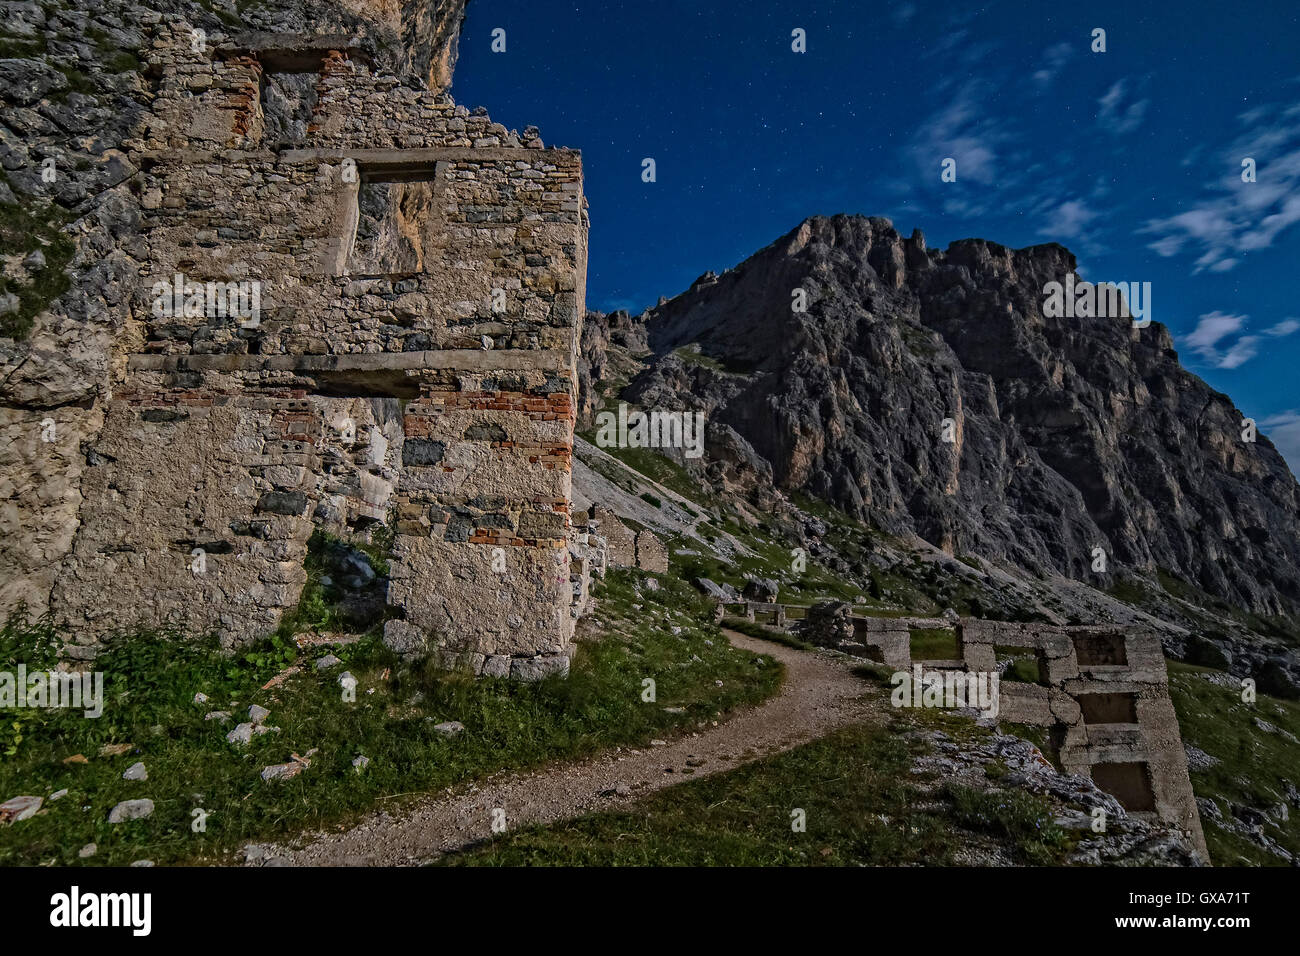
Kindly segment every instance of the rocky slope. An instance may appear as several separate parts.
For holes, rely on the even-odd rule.
[[[1291,618],[1300,607],[1300,487],[1267,436],[1250,445],[1240,439],[1242,415],[1230,400],[1181,367],[1164,325],[1135,329],[1127,318],[1053,318],[1043,315],[1044,285],[1075,271],[1075,258],[1056,243],[1015,251],[984,240],[962,240],[941,251],[928,249],[919,231],[903,239],[886,219],[840,216],[813,218],[723,275],[705,274],[685,292],[642,315],[653,357],[622,395],[643,406],[702,409],[709,416],[708,468],[757,479],[769,463],[776,488],[813,494],[892,534],[915,534],[955,556],[978,554],[1036,572],[1056,572],[1103,589],[1115,585],[1117,571],[1161,572],[1256,615]],[[599,333],[589,331],[588,359],[600,364]],[[1093,571],[1098,546],[1106,552],[1106,573]],[[806,312],[793,309],[797,289],[807,296]]]

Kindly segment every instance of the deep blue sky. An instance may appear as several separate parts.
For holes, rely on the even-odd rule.
[[[1300,471],[1300,0],[1091,2],[1087,13],[1063,12],[1040,0],[775,3],[470,0],[452,92],[459,104],[484,107],[510,129],[537,124],[547,145],[582,149],[591,219],[588,307],[638,311],[686,288],[701,272],[731,267],[813,214],[887,215],[904,235],[920,226],[932,247],[974,235],[1016,247],[1057,240],[1075,252],[1085,279],[1152,282],[1153,318],[1171,327],[1182,362],[1253,415]],[[957,159],[957,183],[939,181],[943,158]],[[1257,183],[1241,183],[1241,160],[1256,159]],[[644,157],[656,159],[657,183],[641,182]],[[1095,27],[1106,29],[1106,53],[1090,51]],[[491,52],[492,30],[506,30],[506,53]],[[794,28],[806,30],[807,53],[791,51]]]

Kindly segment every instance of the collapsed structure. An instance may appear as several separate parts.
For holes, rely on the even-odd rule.
[[[1044,729],[1064,771],[1091,779],[1099,788],[1115,796],[1130,814],[1173,824],[1188,833],[1203,856],[1209,859],[1175,712],[1168,690],[1168,674],[1158,634],[1143,627],[1069,626],[991,621],[972,618],[870,618],[853,616],[844,602],[825,602],[809,610],[800,633],[809,640],[879,662],[896,671],[910,671],[915,660],[911,647],[912,631],[952,631],[957,658],[923,661],[928,672],[949,670],[977,674],[1001,674],[997,720]],[[999,662],[1024,659],[1029,679],[1005,679],[1007,669]],[[772,614],[773,605],[749,603],[742,610],[751,617]],[[778,626],[785,623],[787,608],[778,604]]]
[[[78,520],[69,548],[50,573],[49,611],[76,639],[69,656],[92,659],[103,636],[142,627],[219,634],[228,646],[271,632],[301,597],[309,538],[317,525],[353,532],[381,522],[394,531],[385,640],[400,653],[439,651],[480,673],[529,679],[567,670],[574,619],[585,599],[589,557],[570,519],[572,452],[588,231],[580,153],[545,147],[532,127],[521,137],[437,90],[408,86],[372,67],[365,45],[348,36],[252,34],[206,45],[183,22],[161,27],[146,64],[158,81],[139,154],[141,219],[135,254],[141,265],[110,386],[95,408],[103,423],[81,443]]]

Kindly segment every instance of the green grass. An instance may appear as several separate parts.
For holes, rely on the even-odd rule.
[[[700,352],[697,347],[685,346],[675,349],[674,354],[686,364],[700,366],[718,372],[727,373],[727,368],[721,362]]]
[[[612,572],[598,592],[604,637],[582,643],[569,677],[531,684],[456,675],[400,664],[374,635],[332,650],[345,663],[321,675],[310,665],[324,650],[305,654],[305,671],[270,692],[259,689],[298,655],[292,644],[279,637],[227,657],[205,642],[185,643],[163,635],[137,635],[109,646],[94,666],[105,674],[105,711],[97,721],[66,710],[7,711],[0,726],[0,795],[47,795],[67,787],[68,797],[46,804],[35,818],[0,828],[0,864],[123,865],[144,857],[159,863],[219,861],[241,845],[347,820],[398,795],[433,792],[501,770],[528,767],[667,736],[774,693],[782,678],[779,664],[732,648],[710,620],[710,608],[684,583],[664,579],[659,590],[638,592],[639,572]],[[50,666],[54,638],[47,626],[26,627],[11,621],[0,633],[0,669]],[[283,730],[255,737],[245,751],[226,743],[225,735],[254,702],[271,709],[267,724]],[[258,777],[263,767],[318,748],[310,767],[291,781],[267,784]],[[148,796],[157,807],[150,819],[108,825],[108,811],[120,800]],[[355,703],[343,702],[336,676],[345,668],[358,678]],[[123,781],[120,774],[137,760],[147,764],[148,781]],[[433,731],[435,722],[462,721],[466,732],[448,739]],[[190,811],[198,806],[210,812],[206,833],[192,833]],[[227,724],[202,719],[208,710],[233,710],[236,719]],[[643,679],[656,680],[657,701],[642,702]],[[80,862],[76,851],[90,841],[99,845],[97,856]],[[100,756],[105,744],[130,744],[121,756]],[[350,762],[359,755],[370,757],[370,767],[357,774]],[[206,705],[191,702],[199,690],[210,698]],[[88,763],[63,763],[79,753]]]
[[[1002,676],[1002,680],[1007,681],[1036,684],[1041,682],[1041,671],[1036,653],[1031,649],[998,645],[994,645],[994,656],[999,660],[1008,657],[1012,657],[1012,664]]]
[[[909,772],[915,757],[927,749],[923,740],[897,735],[897,727],[851,726],[799,748],[706,778],[677,785],[637,801],[626,810],[597,813],[555,826],[527,828],[442,859],[442,865],[497,866],[540,865],[650,866],[945,865],[955,863],[955,850],[973,839],[994,838],[1022,863],[1058,863],[1068,846],[1045,801],[1018,791],[977,792],[950,785],[926,795]],[[807,830],[797,833],[792,827],[792,813],[802,809]]]
[[[1218,765],[1190,773],[1195,795],[1215,801],[1226,818],[1230,818],[1228,801],[1264,810],[1287,801],[1285,782],[1300,787],[1300,746],[1278,733],[1266,732],[1253,722],[1257,718],[1300,739],[1300,703],[1259,695],[1253,705],[1242,702],[1240,689],[1213,685],[1201,675],[1215,675],[1216,671],[1169,661],[1170,689],[1184,743],[1197,747],[1218,760]],[[1216,865],[1280,865],[1281,860],[1250,841],[1217,826],[1203,813],[1202,822],[1211,858]],[[1288,822],[1264,827],[1268,836],[1294,854],[1300,854],[1300,814],[1292,808]]]
[[[910,630],[910,648],[912,659],[916,661],[951,660],[961,659],[960,645],[955,629],[944,628],[922,629]]]
[[[0,255],[21,257],[37,249],[42,251],[46,260],[46,267],[33,273],[29,281],[20,284],[11,278],[0,276],[0,294],[13,293],[19,297],[18,310],[0,316],[0,337],[22,339],[28,334],[36,317],[57,297],[70,287],[70,280],[65,271],[75,251],[75,243],[62,229],[66,216],[55,204],[24,197],[21,202],[0,204]]]
[[[772,628],[748,619],[734,616],[724,616],[722,626],[746,635],[760,639],[767,640],[789,647],[800,650],[815,650],[814,645],[802,640],[790,633],[780,629]]]

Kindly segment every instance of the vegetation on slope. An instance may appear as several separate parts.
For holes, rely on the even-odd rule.
[[[326,649],[304,653],[282,636],[226,657],[210,643],[184,643],[164,635],[135,635],[111,645],[94,664],[105,676],[105,707],[100,719],[85,719],[80,711],[26,709],[7,712],[0,728],[0,796],[31,794],[47,798],[36,817],[0,827],[0,864],[127,864],[143,858],[159,863],[229,859],[228,853],[246,843],[340,822],[383,801],[435,791],[505,769],[523,768],[670,735],[772,694],[782,678],[779,664],[733,649],[711,622],[708,606],[688,586],[668,579],[653,591],[639,572],[612,572],[600,589],[599,625],[585,621],[571,675],[534,684],[463,676],[400,664],[373,633],[354,643],[331,648],[343,662],[319,673],[312,664]],[[15,618],[0,633],[0,669],[53,667],[58,642],[48,626],[21,626]],[[265,725],[281,728],[254,738],[245,749],[227,743],[226,735],[253,703],[270,709]],[[309,767],[291,780],[267,783],[260,778],[262,768],[314,750]],[[115,803],[149,797],[157,807],[149,818],[113,825],[106,821]],[[357,678],[355,703],[343,701],[338,676],[346,669]],[[147,781],[122,780],[122,772],[139,760],[147,766]],[[209,811],[205,833],[191,832],[193,809]],[[303,668],[276,688],[263,685],[294,664]],[[657,682],[657,702],[641,701],[643,678]],[[466,730],[448,737],[434,728],[444,721],[460,721]],[[77,851],[94,841],[97,855],[81,861]],[[229,721],[204,719],[214,709],[231,713]],[[363,770],[352,766],[358,756],[370,758]]]

